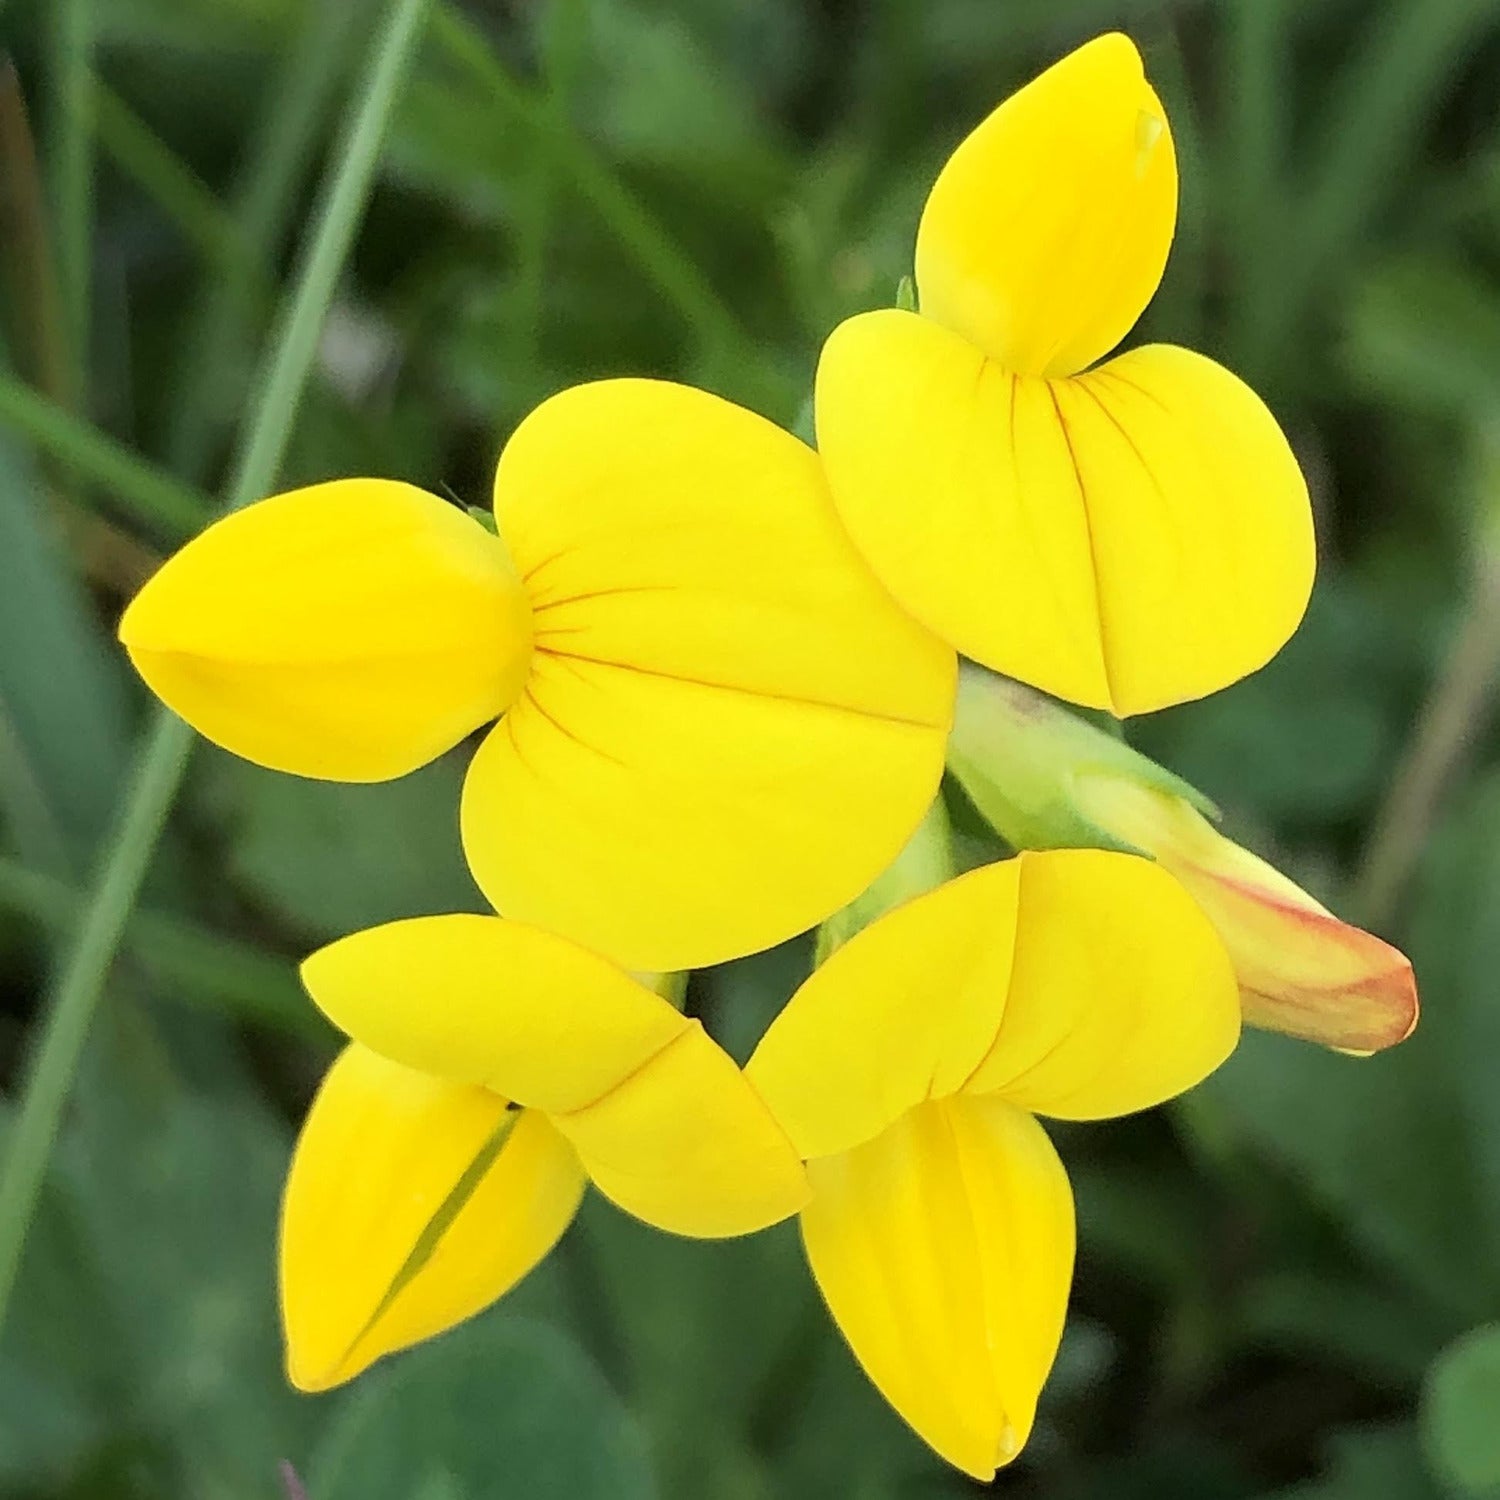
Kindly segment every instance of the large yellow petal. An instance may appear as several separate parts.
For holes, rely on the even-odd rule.
[[[574,1216],[585,1181],[574,1152],[538,1111],[510,1112],[504,1099],[475,1087],[448,1083],[389,1062],[355,1043],[332,1066],[304,1124],[289,1172],[283,1204],[280,1255],[281,1293],[289,1379],[302,1390],[320,1390],[347,1381],[383,1355],[436,1334],[483,1309],[519,1281],[549,1250]]]
[[[723,1237],[748,1233],[790,1216],[807,1201],[808,1189],[803,1167],[789,1140],[738,1068],[695,1021],[687,1022],[678,1038],[590,1107],[553,1117],[558,1130],[572,1143],[595,1185],[620,1207],[659,1228],[693,1237]]]
[[[408,484],[359,478],[323,484],[274,497],[223,518],[169,559],[125,611],[118,632],[139,672],[159,698],[209,739],[258,764],[311,777],[368,782],[399,776],[423,764],[502,711],[520,689],[530,654],[530,612],[502,543],[453,506]]]
[[[834,331],[820,358],[815,399],[819,443],[835,501],[854,541],[893,594],[920,620],[976,661],[1071,701],[1128,715],[1205,695],[1264,665],[1296,628],[1311,590],[1315,553],[1309,499],[1297,462],[1270,413],[1242,381],[1203,357],[1166,345],[1136,349],[1078,378],[1051,381],[1009,374],[962,338],[918,315],[889,310],[852,318]]]
[[[1223,1062],[1239,1040],[1239,993],[1229,956],[1207,917],[1179,883],[1160,866],[1138,856],[1095,850],[1057,850],[1022,854],[1019,908],[1009,990],[993,1045],[964,1088],[971,1093],[998,1092],[1016,1106],[1059,1118],[1098,1119],[1147,1108],[1190,1088]]]
[[[1062,1334],[1074,1254],[1073,1204],[1065,1172],[1043,1130],[1031,1117],[999,1100],[963,1098],[921,1105],[873,1140],[849,1152],[808,1164],[814,1194],[800,1221],[809,1263],[831,1313],[867,1374],[900,1415],[945,1459],[984,1482],[1018,1453],[1029,1435],[1037,1400]]]
[[[1076,372],[1112,349],[1139,317],[1161,279],[1172,237],[1177,203],[1176,164],[1164,108],[1148,83],[1136,47],[1123,35],[1110,33],[1080,47],[1005,101],[963,141],[944,167],[926,204],[916,242],[916,275],[922,312],[965,337],[1008,369],[1023,374],[1056,375]]]
[[[973,1072],[994,1040],[1009,988],[1021,864],[1013,859],[974,870],[894,909],[848,941],[812,974],[769,1028],[745,1071],[804,1157],[814,1158],[848,1150],[880,1133],[914,1105],[958,1091]]]
[[[699,966],[764,947],[814,924],[858,893],[895,856],[926,810],[939,778],[954,690],[954,655],[896,607],[852,549],[831,504],[816,455],[768,422],[699,390],[629,379],[573,388],[541,406],[506,447],[496,479],[496,518],[534,602],[537,650],[526,694],[481,748],[464,791],[463,834],[470,865],[487,896],[504,914],[567,933],[630,968],[663,971]]]
[[[1077,470],[1076,490],[1089,517],[1112,702],[1125,715],[1205,695],[1265,665],[1296,629],[1308,604],[1315,568],[1315,545],[1309,496],[1296,459],[1270,412],[1243,382],[1213,361],[1179,347],[1155,345],[1132,350],[1096,370],[1055,386],[1060,415]]]
[[[353,934],[316,951],[302,966],[302,978],[314,1000],[338,1027],[368,1047],[397,1062],[458,1082],[481,1084],[523,1104],[555,1112],[578,1109],[597,1100],[688,1030],[691,1024],[666,1001],[599,956],[550,933],[498,917],[454,914],[403,920]]]

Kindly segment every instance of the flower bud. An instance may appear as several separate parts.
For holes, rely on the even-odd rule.
[[[1213,827],[1214,808],[1192,788],[1104,731],[1021,684],[965,666],[948,762],[982,815],[1016,848],[1095,846],[1138,851],[1153,858],[1182,883],[1213,922],[1233,961],[1245,1022],[1351,1052],[1370,1053],[1404,1040],[1417,1024],[1418,1004],[1413,967],[1403,954],[1374,935],[1343,922],[1265,861],[1236,844]]]

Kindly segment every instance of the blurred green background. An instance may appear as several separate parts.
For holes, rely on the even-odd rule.
[[[1135,36],[1171,115],[1183,174],[1179,234],[1166,282],[1138,333],[1203,348],[1257,384],[1291,433],[1315,491],[1322,572],[1304,629],[1269,670],[1209,701],[1130,726],[1132,739],[1222,803],[1233,830],[1347,915],[1364,918],[1414,955],[1426,1011],[1414,1041],[1368,1062],[1254,1035],[1220,1075],[1167,1111],[1058,1135],[1079,1193],[1081,1255],[1070,1326],[1031,1447],[995,1489],[1050,1500],[1414,1500],[1500,1491],[1500,1279],[1500,745],[1488,714],[1500,618],[1500,0],[442,0],[398,115],[283,477],[286,484],[353,472],[399,476],[482,503],[498,445],[537,399],[584,377],[647,372],[697,381],[790,426],[802,419],[818,344],[841,316],[894,300],[926,186],[951,145],[1014,85],[1092,33],[1118,24]],[[295,1125],[334,1043],[296,987],[295,959],[329,936],[392,917],[478,905],[456,847],[458,757],[390,786],[346,789],[282,778],[200,749],[90,1041],[0,1346],[0,1496],[272,1500],[289,1459],[316,1500],[954,1498],[974,1491],[909,1436],[863,1381],[812,1293],[791,1226],[743,1242],[694,1246],[642,1229],[593,1198],[557,1253],[495,1312],[325,1398],[295,1397],[281,1381],[272,1276],[277,1192]],[[222,488],[227,454],[344,100],[374,31],[373,0],[7,0],[0,27],[0,330],[0,1074],[14,1099],[45,979],[97,856],[147,704],[112,641],[120,604]],[[805,942],[694,978],[689,1003],[741,1058],[809,961]]]

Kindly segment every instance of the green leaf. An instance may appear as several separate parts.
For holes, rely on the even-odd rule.
[[[1194,1105],[1218,1112],[1239,1142],[1290,1172],[1323,1210],[1332,1215],[1375,1264],[1394,1272],[1407,1286],[1455,1319],[1469,1321],[1490,1297],[1497,1260],[1492,1239],[1475,1228],[1482,1223],[1473,1164],[1473,1144],[1458,1106],[1443,1052],[1443,1021],[1429,1008],[1413,1039],[1369,1060],[1346,1057],[1280,1036],[1248,1031],[1233,1058],[1193,1094]]]
[[[366,1377],[325,1433],[309,1473],[308,1491],[319,1500],[552,1500],[652,1500],[656,1492],[640,1434],[604,1378],[569,1338],[550,1327],[513,1318],[502,1310],[404,1355]]]
[[[103,648],[97,621],[56,534],[57,516],[48,513],[48,496],[33,467],[11,441],[0,440],[0,808],[15,844],[29,864],[57,875],[86,869],[109,817],[125,761],[125,714],[120,675]]]
[[[743,1239],[713,1242],[688,1241],[651,1230],[591,1194],[574,1231],[588,1253],[589,1264],[601,1267],[608,1327],[612,1328],[620,1379],[646,1427],[664,1490],[673,1495],[758,1496],[760,1457],[755,1451],[754,1432],[762,1401],[786,1380],[785,1364],[809,1318],[820,1331],[826,1326],[791,1222]]]
[[[277,1457],[302,1458],[314,1413],[289,1387],[283,1375],[275,1287],[275,1238],[278,1204],[289,1146],[286,1130],[252,1094],[221,1084],[213,1100],[174,1092],[163,1101],[132,1097],[96,1068],[88,1105],[60,1150],[61,1186],[95,1255],[108,1318],[104,1331],[119,1386],[109,1410],[115,1424],[150,1434],[160,1455],[163,1493],[191,1492],[202,1500],[229,1500],[262,1492],[263,1476]],[[123,1058],[116,1052],[107,1065],[118,1076]]]
[[[1414,1425],[1405,1423],[1390,1426],[1353,1429],[1336,1435],[1331,1445],[1329,1473],[1324,1478],[1276,1492],[1274,1500],[1444,1500],[1443,1494],[1425,1469]]]
[[[1487,1324],[1471,1330],[1448,1347],[1430,1369],[1423,1393],[1421,1409],[1421,1433],[1425,1451],[1438,1475],[1465,1496],[1490,1497],[1500,1495],[1500,1361],[1500,1324]]]

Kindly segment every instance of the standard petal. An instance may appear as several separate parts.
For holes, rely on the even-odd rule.
[[[355,1043],[331,1067],[301,1131],[284,1192],[280,1248],[281,1293],[289,1379],[302,1390],[320,1390],[345,1382],[384,1355],[436,1334],[483,1309],[519,1281],[549,1250],[574,1216],[585,1180],[574,1152],[538,1111],[510,1111],[505,1100],[477,1087],[447,1083],[387,1061]]]
[[[134,665],[159,698],[213,742],[263,766],[317,778],[369,782],[400,776],[430,760],[506,707],[520,689],[530,656],[531,614],[502,543],[455,507],[408,484],[360,478],[327,483],[270,498],[221,519],[167,561],[126,610],[118,631]]]
[[[1155,345],[1134,349],[1094,371],[1055,385],[1060,417],[1076,469],[1076,491],[1089,518],[1112,703],[1119,715],[1139,713],[1208,694],[1263,666],[1294,632],[1305,611],[1315,572],[1315,543],[1308,491],[1296,459],[1273,416],[1249,387],[1211,359],[1174,346]]]
[[[727,1237],[751,1232],[790,1216],[803,1206],[808,1196],[807,1178],[793,1145],[734,1062],[706,1035],[698,1021],[690,1021],[677,1039],[588,1108],[553,1117],[558,1130],[572,1143],[595,1185],[618,1206],[661,1229],[694,1237]]]
[[[846,1151],[878,1134],[915,1105],[959,1090],[995,1039],[1009,989],[1021,865],[1013,859],[969,872],[891,911],[848,941],[812,974],[769,1028],[745,1070],[805,1159]]]
[[[922,312],[962,335],[1013,372],[1042,375],[1070,374],[1113,349],[1138,318],[1161,280],[1175,224],[1178,177],[1165,111],[1144,76],[1141,58],[1128,37],[1109,33],[1079,48],[1006,100],[961,143],[938,177],[923,213],[916,246],[916,275]]]
[[[917,618],[966,656],[1074,702],[1110,706],[1089,526],[1047,381],[1010,376],[968,342],[928,319],[893,309],[854,317],[837,327],[821,351],[815,394],[817,438],[833,496],[851,538],[888,589]]]
[[[599,956],[553,934],[498,917],[454,914],[403,920],[352,934],[315,952],[302,964],[302,978],[313,999],[338,1027],[374,1051],[403,1064],[457,1082],[481,1084],[523,1104],[555,1112],[573,1110],[594,1102],[689,1029],[691,1023],[660,997]]]
[[[960,1099],[924,1104],[856,1150],[808,1164],[813,1196],[801,1217],[802,1235],[813,1273],[831,1313],[867,1374],[900,1415],[945,1459],[984,1482],[1019,1452],[1029,1434],[1037,1400],[1062,1334],[1074,1255],[1074,1208],[1065,1172],[1043,1130],[1031,1117],[997,1099]]]
[[[574,388],[537,409],[506,447],[496,479],[496,518],[535,604],[536,654],[526,693],[478,754],[464,793],[463,834],[470,865],[486,894],[502,913],[570,934],[632,969],[683,970],[762,948],[813,925],[859,892],[894,857],[923,815],[939,779],[954,690],[954,655],[896,607],[849,545],[813,452],[766,421],[705,393],[659,382],[623,380]]]
[[[1191,1088],[1226,1059],[1238,1041],[1240,1022],[1238,990],[1228,954],[1208,918],[1179,883],[1161,867],[1139,856],[1096,850],[1056,850],[1021,854],[1019,909],[1009,991],[993,1045],[964,1087],[968,1093],[998,1093],[1021,1108],[1064,1119],[1099,1119],[1147,1108]]]
[[[928,319],[890,309],[853,318],[834,331],[820,359],[815,400],[819,444],[836,503],[852,538],[886,586],[917,618],[972,659],[1067,700],[1125,715],[1203,696],[1264,665],[1295,629],[1310,592],[1316,556],[1309,499],[1297,462],[1270,413],[1244,383],[1208,359],[1167,345],[1140,348],[1080,377],[1053,381],[1010,375],[971,345]]]

